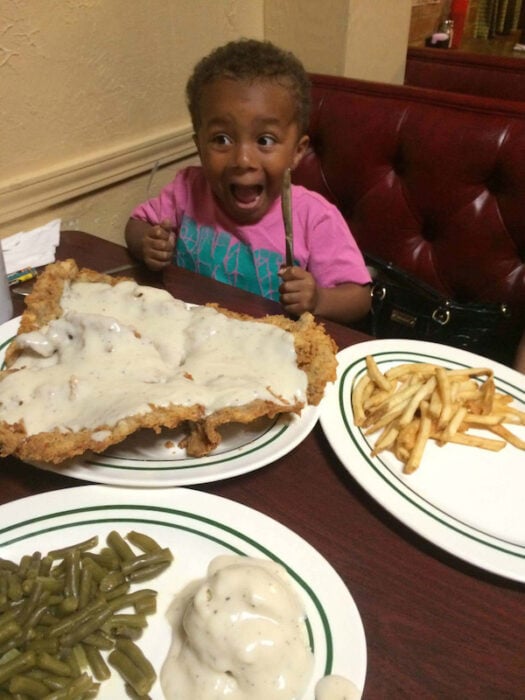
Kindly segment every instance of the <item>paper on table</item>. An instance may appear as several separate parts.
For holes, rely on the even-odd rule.
[[[61,219],[55,219],[42,226],[27,232],[20,232],[0,240],[7,274],[29,267],[37,267],[49,264],[55,261],[55,251],[59,242]]]

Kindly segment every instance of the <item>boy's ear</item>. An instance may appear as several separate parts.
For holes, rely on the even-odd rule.
[[[195,145],[200,157],[199,145],[196,132],[192,134],[192,139]]]
[[[302,136],[297,145],[295,154],[294,156],[292,170],[298,165],[305,154],[307,150],[310,141],[309,136],[305,134]]]

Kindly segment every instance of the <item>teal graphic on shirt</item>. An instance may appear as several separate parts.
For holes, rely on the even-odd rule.
[[[276,252],[262,249],[254,250],[225,231],[216,231],[214,228],[200,225],[191,218],[184,216],[177,238],[175,260],[177,265],[220,281],[273,300],[278,300],[280,279],[277,273],[283,262],[283,256]]]

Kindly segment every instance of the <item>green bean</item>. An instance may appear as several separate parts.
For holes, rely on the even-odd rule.
[[[79,584],[80,578],[80,549],[75,549],[67,553],[64,559],[66,564],[65,591],[65,595],[76,600],[76,607],[78,607]]]
[[[88,645],[84,645],[84,651],[91,671],[96,680],[102,681],[110,678],[111,672],[102,655],[98,648]]]
[[[8,598],[12,601],[20,601],[23,597],[23,591],[22,586],[20,580],[18,576],[15,572],[8,572]]]
[[[114,640],[109,637],[108,635],[101,631],[96,632],[86,636],[83,641],[84,645],[88,644],[92,646],[96,647],[101,650],[111,650],[114,645]]]
[[[16,603],[9,608],[0,615],[0,628],[4,626],[8,622],[18,617],[19,613],[22,608],[23,603]]]
[[[130,589],[130,584],[127,580],[126,582],[110,591],[104,592],[104,597],[108,602],[124,595],[128,593]]]
[[[61,638],[61,644],[64,646],[71,646],[83,640],[88,635],[98,630],[111,615],[112,613],[111,609],[106,606],[81,622]]]
[[[140,614],[131,614],[122,614],[112,615],[108,621],[107,626],[111,627],[116,626],[123,624],[129,626],[143,629],[147,627],[147,620],[145,616]]]
[[[22,628],[19,623],[15,620],[11,620],[6,624],[0,628],[0,645],[10,640],[22,631]]]
[[[125,573],[121,570],[115,570],[107,573],[104,577],[99,583],[99,590],[104,593],[109,592],[113,590],[117,587],[125,583]]]
[[[0,607],[3,608],[6,606],[8,599],[8,580],[7,575],[2,575],[0,578]]]
[[[147,625],[146,616],[156,611],[156,591],[146,588],[130,592],[130,580],[152,577],[168,566],[173,558],[169,548],[163,548],[152,538],[134,531],[126,535],[127,541],[113,530],[107,537],[107,544],[98,554],[89,550],[99,542],[96,536],[76,545],[54,550],[43,556],[39,551],[21,557],[18,564],[6,559],[0,559],[0,700],[5,690],[11,700],[29,700],[42,697],[46,700],[86,700],[96,696],[98,685],[84,669],[100,681],[106,680],[111,672],[101,653],[105,651],[116,654],[116,666],[123,666],[125,683],[135,697],[143,697],[156,678],[153,667],[134,643]],[[118,612],[128,607],[135,609],[134,613]],[[140,550],[138,555],[129,544]],[[134,677],[132,666],[138,670]]]
[[[148,625],[145,617],[132,614],[124,614],[122,615],[115,615],[111,617],[105,625],[105,628],[113,638],[118,638],[123,637],[134,640],[138,640],[142,635],[144,628]]]
[[[42,556],[40,552],[34,552],[30,560],[26,574],[27,578],[35,578],[40,572],[40,568],[41,564]]]
[[[62,581],[51,576],[40,576],[30,579],[26,579],[20,584],[21,592],[24,594],[30,594],[36,584],[39,583],[42,589],[54,593],[63,590],[64,586],[63,581]]]
[[[75,677],[79,676],[82,672],[82,664],[85,660],[80,660],[78,654],[76,646],[62,651],[61,656],[61,660],[68,664],[68,665],[71,670],[71,675]]]
[[[121,561],[118,555],[115,550],[108,546],[101,548],[99,553],[94,555],[101,565],[110,571],[116,569],[120,566]]]
[[[98,584],[104,577],[108,573],[106,569],[101,566],[96,561],[89,557],[82,558],[83,566],[91,571],[92,577],[94,581]]]
[[[63,617],[75,612],[78,608],[78,598],[73,596],[68,596],[63,598],[62,598],[58,604],[58,611]]]
[[[145,695],[139,695],[130,685],[126,683],[125,686],[126,696],[132,700],[152,700],[150,695],[149,694]]]
[[[51,691],[58,690],[67,686],[71,681],[71,677],[63,677],[55,675],[47,674],[42,677],[42,680]]]
[[[40,576],[48,576],[51,570],[54,561],[52,557],[48,554],[41,558]]]
[[[25,578],[29,569],[30,563],[31,565],[32,557],[29,555],[23,555],[19,563],[19,575],[24,578]]]
[[[24,635],[26,639],[30,631],[34,629],[43,617],[47,610],[47,601],[42,601],[44,602],[38,604],[32,611],[31,613],[24,622]]]
[[[36,659],[36,665],[43,670],[59,676],[72,676],[73,674],[72,670],[69,664],[44,651],[37,654]]]
[[[112,531],[107,535],[106,541],[108,545],[117,555],[121,561],[126,562],[135,558],[135,554],[131,548],[118,532]]]
[[[157,595],[156,591],[149,589],[142,589],[128,594],[126,594],[112,600],[108,601],[108,605],[114,613],[115,612],[129,606],[134,606],[136,602],[141,600],[144,598]]]
[[[31,678],[28,676],[16,675],[10,680],[9,687],[9,691],[14,694],[19,693],[27,695],[32,698],[42,698],[49,694],[49,690],[45,684],[38,680]]]
[[[80,624],[90,616],[95,614],[102,608],[106,606],[105,600],[98,598],[82,609],[64,618],[51,628],[49,634],[53,637],[61,636],[69,632],[71,629]]]
[[[45,613],[40,619],[40,624],[48,627],[57,624],[61,619],[51,613],[48,608]],[[48,602],[48,606],[60,604],[60,601],[55,601],[50,598]]]
[[[140,647],[130,640],[122,639],[118,639],[116,642],[116,649],[126,655],[145,675],[151,679],[151,685],[155,681],[156,675],[153,667],[150,661],[145,656]]]
[[[42,591],[42,585],[40,581],[36,581],[32,589],[29,597],[25,601],[18,616],[18,620],[23,626],[27,620],[29,620],[37,606],[43,602],[47,601],[49,594]]]
[[[41,637],[43,638],[38,638],[27,641],[26,645],[28,649],[32,649],[36,652],[46,652],[50,654],[57,654],[59,647],[58,641],[59,640],[47,637]]]
[[[16,563],[6,559],[2,558],[0,558],[0,570],[10,571],[13,572],[17,572],[19,568],[19,567]]]
[[[169,549],[165,548],[156,552],[146,553],[136,557],[122,565],[122,571],[126,576],[142,568],[148,567],[152,565],[164,563],[171,563],[173,559],[173,555]]]
[[[126,537],[130,543],[137,547],[146,553],[151,553],[161,551],[161,546],[152,538],[142,533],[135,531],[130,531]]]
[[[71,552],[77,549],[80,551],[84,551],[92,549],[97,546],[98,542],[98,537],[94,536],[82,542],[66,547],[48,552],[48,556],[54,559],[65,559],[68,552]]]
[[[132,583],[139,583],[143,582],[148,581],[158,576],[171,565],[168,561],[163,563],[155,564],[137,570],[133,572],[128,575],[128,580]]]
[[[91,691],[93,688],[98,686],[92,682],[91,679],[85,672],[66,686],[48,694],[45,698],[45,700],[77,700],[84,698],[84,694]]]
[[[114,649],[108,656],[108,661],[129,685],[140,695],[146,695],[150,691],[155,679],[155,675],[153,678],[145,675],[142,669],[135,664],[127,655],[118,649]]]
[[[83,609],[89,602],[94,590],[93,571],[88,567],[82,566],[80,575],[78,599],[78,608]]]
[[[27,651],[17,655],[13,658],[0,664],[0,685],[11,679],[13,676],[24,672],[36,665],[36,656],[34,651]]]
[[[156,595],[151,596],[145,596],[134,603],[134,609],[137,614],[151,615],[156,613],[157,609],[157,602]]]
[[[141,569],[149,567],[153,565],[172,563],[173,557],[170,550],[166,548],[156,552],[148,553],[137,556],[122,565],[122,571],[124,575],[128,576]]]

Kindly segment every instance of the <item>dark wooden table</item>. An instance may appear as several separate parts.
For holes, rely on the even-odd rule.
[[[383,698],[525,698],[525,586],[484,572],[446,553],[419,537],[383,510],[341,466],[318,424],[311,434],[289,454],[263,469],[227,480],[193,487],[238,501],[280,521],[308,541],[330,562],[346,583],[360,611],[367,639],[368,665],[364,699]],[[163,275],[151,273],[140,266],[129,272],[140,282],[166,287],[174,296],[195,303],[214,301],[230,308],[256,315],[281,312],[277,304],[183,270],[171,269]],[[9,457],[0,462],[0,503],[55,489],[79,486],[78,481],[29,467]],[[100,271],[133,261],[124,248],[81,232],[62,232],[57,258],[74,257],[80,264]],[[325,325],[341,348],[367,338],[358,332],[329,322]],[[20,297],[15,296],[15,313],[20,313],[24,305]]]

